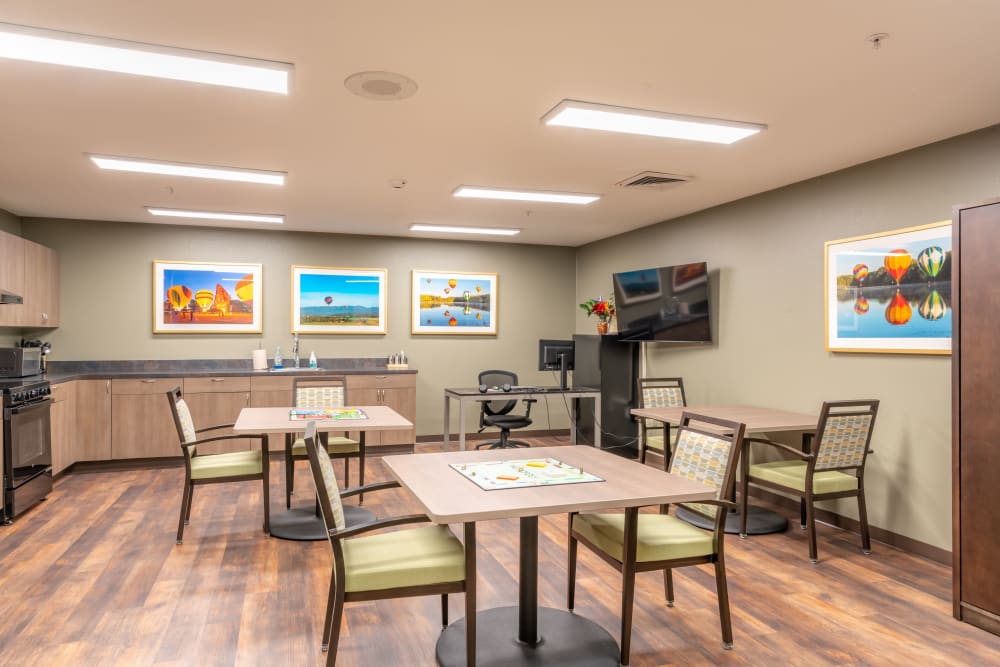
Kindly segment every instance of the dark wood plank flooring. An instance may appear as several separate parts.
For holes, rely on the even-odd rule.
[[[331,558],[326,542],[301,543],[267,538],[261,534],[260,486],[254,482],[198,487],[184,545],[173,544],[184,472],[179,468],[69,474],[59,481],[49,499],[0,534],[0,665],[319,665],[324,658],[319,649]],[[795,527],[784,534],[726,540],[735,649],[722,650],[713,577],[708,567],[685,568],[675,573],[676,607],[665,607],[659,573],[638,576],[631,663],[637,667],[669,665],[1000,665],[1000,638],[951,619],[951,569],[875,542],[873,556],[861,555],[858,536],[823,525],[819,530],[820,564],[809,565],[804,533]],[[339,655],[341,666],[432,665],[439,626],[439,600],[435,597],[348,604]],[[513,520],[481,523],[478,529],[478,608],[517,605],[517,522]],[[621,580],[608,566],[581,547],[576,612],[595,620],[617,637]],[[539,603],[560,609],[565,607],[565,515],[541,519]],[[367,496],[366,505],[381,515],[420,511],[404,490],[394,490]],[[310,503],[308,466],[298,464],[296,503]],[[281,463],[273,461],[272,510],[278,513],[283,493]],[[368,466],[369,480],[387,479],[381,460],[373,457]],[[461,596],[451,597],[451,618],[462,617]],[[542,438],[536,444],[564,444],[565,438]],[[421,445],[418,451],[436,451],[438,447]]]

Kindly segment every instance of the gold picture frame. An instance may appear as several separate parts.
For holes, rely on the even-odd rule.
[[[233,334],[262,333],[262,264],[174,261],[153,260],[153,332],[157,334],[213,334],[218,333]]]
[[[342,334],[385,335],[387,331],[388,296],[387,291],[387,268],[360,268],[301,266],[292,265],[291,270],[291,312],[292,332],[304,334]]]
[[[497,297],[498,277],[496,273],[480,273],[413,270],[411,290],[411,333],[415,335],[429,334],[442,335],[496,335],[498,330],[498,302]]]

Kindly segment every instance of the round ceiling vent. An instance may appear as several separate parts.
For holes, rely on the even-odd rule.
[[[349,91],[364,98],[378,100],[401,100],[410,97],[416,93],[418,86],[412,79],[398,73],[379,71],[368,71],[354,74],[345,79],[344,84]]]

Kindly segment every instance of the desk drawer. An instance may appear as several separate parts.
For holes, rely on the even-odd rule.
[[[113,379],[111,382],[111,391],[112,395],[147,395],[156,394],[165,395],[168,390],[181,385],[181,379],[177,378],[147,378],[145,379]]]
[[[184,394],[205,393],[244,392],[249,392],[251,387],[251,377],[206,377],[202,378],[184,378]]]

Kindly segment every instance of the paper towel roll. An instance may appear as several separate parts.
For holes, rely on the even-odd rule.
[[[256,349],[252,351],[253,370],[266,370],[268,366],[267,355],[266,350],[262,349]]]

